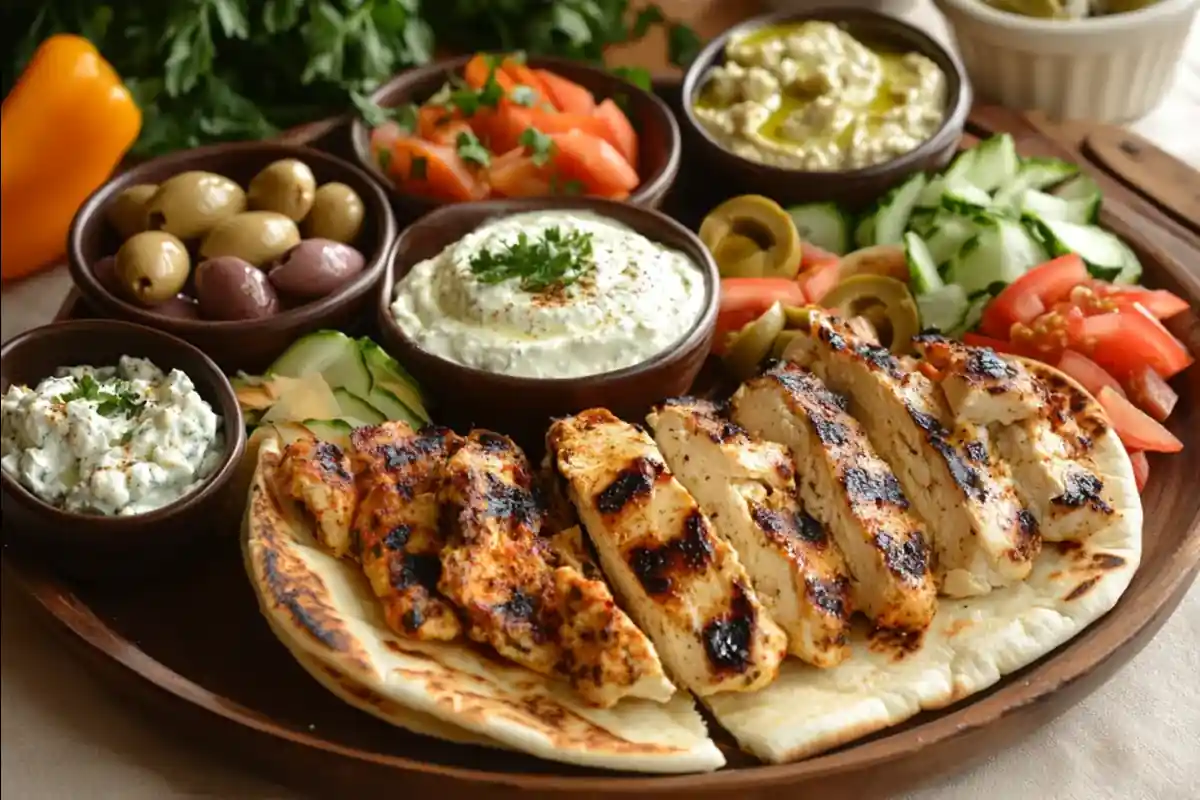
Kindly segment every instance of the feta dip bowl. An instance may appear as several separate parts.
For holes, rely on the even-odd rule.
[[[244,421],[234,392],[221,370],[198,349],[163,332],[130,323],[107,320],[82,320],[48,325],[17,336],[0,347],[0,488],[3,492],[4,546],[45,559],[71,575],[90,578],[134,574],[206,536],[234,533],[213,524],[233,501],[232,480],[245,445]]]
[[[596,405],[638,413],[668,391],[687,392],[701,367],[711,342],[716,316],[719,280],[713,259],[696,236],[677,222],[653,210],[598,198],[545,198],[447,205],[420,219],[399,237],[377,310],[384,344],[434,396],[442,419],[451,424],[484,425],[539,439],[549,418]]]

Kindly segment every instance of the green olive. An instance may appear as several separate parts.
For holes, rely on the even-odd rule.
[[[728,347],[723,357],[723,362],[729,373],[739,380],[745,380],[756,374],[761,363],[770,353],[775,340],[784,330],[786,319],[782,305],[777,302],[758,318],[731,336]]]
[[[145,231],[134,235],[124,242],[116,255],[115,274],[117,281],[134,301],[144,306],[153,306],[170,300],[176,296],[184,286],[189,275],[190,263],[187,249],[179,238],[163,231]]]
[[[189,239],[203,236],[222,221],[245,210],[246,200],[244,191],[237,183],[224,176],[209,172],[189,171],[176,175],[164,182],[146,203],[147,229],[165,231],[181,239]]]
[[[783,358],[785,353],[792,343],[806,334],[803,331],[791,329],[785,329],[778,334],[772,345],[770,355],[771,358],[779,359]]]
[[[281,159],[270,164],[259,172],[249,183],[247,194],[248,207],[252,210],[273,211],[284,215],[299,223],[309,212],[313,205],[317,181],[308,165],[297,159]]]
[[[860,275],[874,275],[887,277],[907,283],[909,276],[909,269],[904,248],[897,245],[877,245],[854,251],[842,257],[838,270],[839,281]]]
[[[248,211],[233,216],[223,221],[209,232],[201,244],[199,254],[204,260],[224,256],[235,256],[256,267],[262,268],[300,242],[300,235],[295,223],[288,217],[276,212],[264,211]]]
[[[799,268],[801,252],[801,240],[791,216],[774,201],[760,195],[745,195],[730,199],[713,210],[706,216],[699,229],[700,238],[713,255],[722,277],[772,277],[795,278]]]
[[[363,201],[352,188],[342,183],[332,182],[324,184],[317,188],[312,207],[302,224],[306,238],[323,238],[351,245],[361,232],[365,212]]]
[[[121,191],[106,209],[106,218],[123,240],[146,230],[146,204],[159,188],[156,184],[136,184]]]
[[[784,311],[787,329],[805,331],[809,330],[811,323],[811,316],[814,311],[820,308],[816,306],[792,306],[788,305],[783,308]]]
[[[919,312],[914,299],[905,284],[895,279],[876,275],[858,275],[840,282],[822,301],[822,305],[835,311],[844,319],[863,316],[876,331],[879,343],[898,353],[908,352],[911,346],[911,340],[919,331]]]

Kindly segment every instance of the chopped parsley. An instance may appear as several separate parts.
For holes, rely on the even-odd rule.
[[[620,66],[614,67],[610,70],[613,74],[632,84],[646,91],[651,91],[652,87],[652,80],[650,72],[647,69],[639,67],[625,67]]]
[[[97,412],[103,416],[110,417],[120,415],[129,417],[140,413],[146,403],[137,394],[118,382],[114,391],[104,389],[90,374],[84,374],[79,380],[76,388],[66,394],[57,396],[54,402],[67,403],[78,399],[97,402]]]
[[[532,87],[522,84],[515,86],[509,96],[513,102],[526,107],[532,107],[535,103],[537,99],[537,93]]]
[[[551,194],[558,195],[576,196],[584,194],[586,186],[580,181],[573,179],[562,180],[558,175],[552,175],[550,182]]]
[[[392,119],[404,130],[410,134],[415,132],[418,127],[418,118],[419,110],[415,103],[407,103],[397,107],[392,110],[391,115]]]
[[[376,151],[376,160],[381,170],[387,173],[390,169],[393,156],[392,151],[385,149]]]
[[[546,228],[538,239],[531,239],[526,232],[519,232],[516,242],[498,251],[485,250],[475,255],[468,264],[481,283],[492,284],[519,278],[521,290],[529,292],[539,292],[572,284],[594,266],[591,233],[580,231],[563,232],[558,226]]]
[[[496,79],[496,65],[492,63],[487,78],[483,86],[477,90],[468,85],[460,78],[456,76],[452,78],[452,87],[445,101],[445,107],[449,109],[456,109],[467,117],[473,116],[481,107],[496,108],[505,95],[504,90]]]
[[[456,149],[459,156],[464,160],[485,167],[489,166],[491,155],[472,131],[464,131],[459,133],[456,142]]]
[[[409,178],[413,180],[427,180],[428,160],[426,157],[412,157],[410,165],[410,171]]]
[[[538,166],[543,166],[550,160],[555,150],[554,142],[550,137],[533,127],[528,127],[519,137],[518,143],[525,148],[531,154],[533,163]]]

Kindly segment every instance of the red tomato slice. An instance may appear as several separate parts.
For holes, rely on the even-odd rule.
[[[1017,344],[1005,340],[971,332],[966,332],[962,338],[963,343],[973,347],[988,348],[1003,354],[1023,356],[1030,356],[1029,350]]]
[[[501,66],[502,70],[510,76],[517,85],[527,86],[535,92],[535,103],[553,105],[549,92],[545,84],[537,73],[526,65],[512,58],[505,58]]]
[[[1096,363],[1084,356],[1072,350],[1064,350],[1056,366],[1060,370],[1079,383],[1095,398],[1104,387],[1110,387],[1125,397],[1125,392],[1118,381]]]
[[[618,105],[611,99],[606,99],[597,106],[594,114],[596,118],[602,121],[608,130],[608,135],[604,137],[617,149],[636,170],[638,162],[638,137],[628,118]]]
[[[468,201],[482,199],[488,195],[488,187],[472,173],[453,148],[435,144],[411,137],[399,138],[393,143],[392,156],[389,172],[402,191],[456,201]]]
[[[516,149],[495,158],[487,171],[488,181],[494,194],[509,197],[532,197],[552,195],[551,169],[547,166],[538,166],[533,163],[531,156],[525,154],[523,148]]]
[[[796,281],[802,289],[805,296],[809,298],[811,302],[817,303],[836,286],[840,278],[840,260],[824,262],[800,274]]]
[[[1091,346],[1091,358],[1118,379],[1127,378],[1144,365],[1150,365],[1163,379],[1168,379],[1195,361],[1184,344],[1177,339],[1139,303],[1135,303],[1119,312],[1087,317],[1081,326],[1084,342]]]
[[[617,148],[617,143],[611,140],[611,130],[606,122],[594,115],[585,115],[536,109],[525,109],[521,116],[526,117],[531,125],[540,131],[547,134],[566,133],[575,129],[605,140]]]
[[[1179,396],[1150,366],[1144,366],[1127,378],[1128,396],[1134,404],[1155,419],[1162,422],[1169,417],[1178,401]]]
[[[1104,387],[1096,397],[1105,410],[1114,429],[1128,450],[1174,453],[1183,450],[1183,443],[1168,430],[1110,387]]]
[[[589,193],[607,195],[634,189],[640,183],[637,173],[617,150],[603,138],[593,136],[576,129],[563,133],[548,134],[556,146],[553,162],[563,180],[579,180]]]
[[[1143,491],[1148,481],[1150,473],[1150,466],[1146,454],[1140,451],[1128,452],[1132,466],[1137,488],[1139,492]]]
[[[799,285],[794,281],[781,278],[728,278],[721,281],[719,313],[717,323],[717,334],[714,340],[714,349],[723,347],[725,334],[738,330],[759,317],[777,301],[786,305],[805,306],[806,299]]]
[[[832,262],[840,262],[840,256],[832,252],[823,249],[806,241],[802,242],[801,253],[800,272],[806,271],[812,268]]]
[[[591,115],[597,106],[590,91],[584,87],[568,79],[547,70],[535,69],[535,73],[542,81],[550,95],[551,102],[561,111],[570,113]]]
[[[510,75],[499,69],[494,69],[491,59],[486,55],[479,53],[472,57],[465,66],[463,78],[470,87],[477,90],[482,88],[486,84],[489,74],[494,73],[496,82],[502,87],[506,94],[511,92],[517,84]]]
[[[1030,322],[1048,307],[1066,298],[1074,287],[1089,279],[1085,264],[1077,254],[1069,254],[1051,260],[1028,271],[1004,289],[987,307],[980,328],[989,335],[998,338],[1007,338],[1013,324]]]
[[[395,141],[406,134],[396,122],[388,121],[372,129],[370,136],[370,150],[377,160],[381,152],[390,151]]]
[[[1116,285],[1096,279],[1090,282],[1089,287],[1098,296],[1115,301],[1119,306],[1139,302],[1154,316],[1160,320],[1169,318],[1185,311],[1190,307],[1187,301],[1167,290],[1157,290],[1139,286]]]

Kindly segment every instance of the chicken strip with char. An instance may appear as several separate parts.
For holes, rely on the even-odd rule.
[[[1030,374],[1019,364],[1001,357],[989,348],[972,347],[936,334],[923,334],[913,339],[915,349],[941,373],[940,387],[952,412],[958,420],[979,425],[1001,424],[1006,425],[1037,415],[1041,411],[1042,395]]]
[[[297,502],[312,522],[314,537],[336,557],[357,557],[358,553],[353,546],[351,526],[357,502],[357,495],[349,458],[337,445],[304,436],[285,447],[276,476],[276,493]]]

